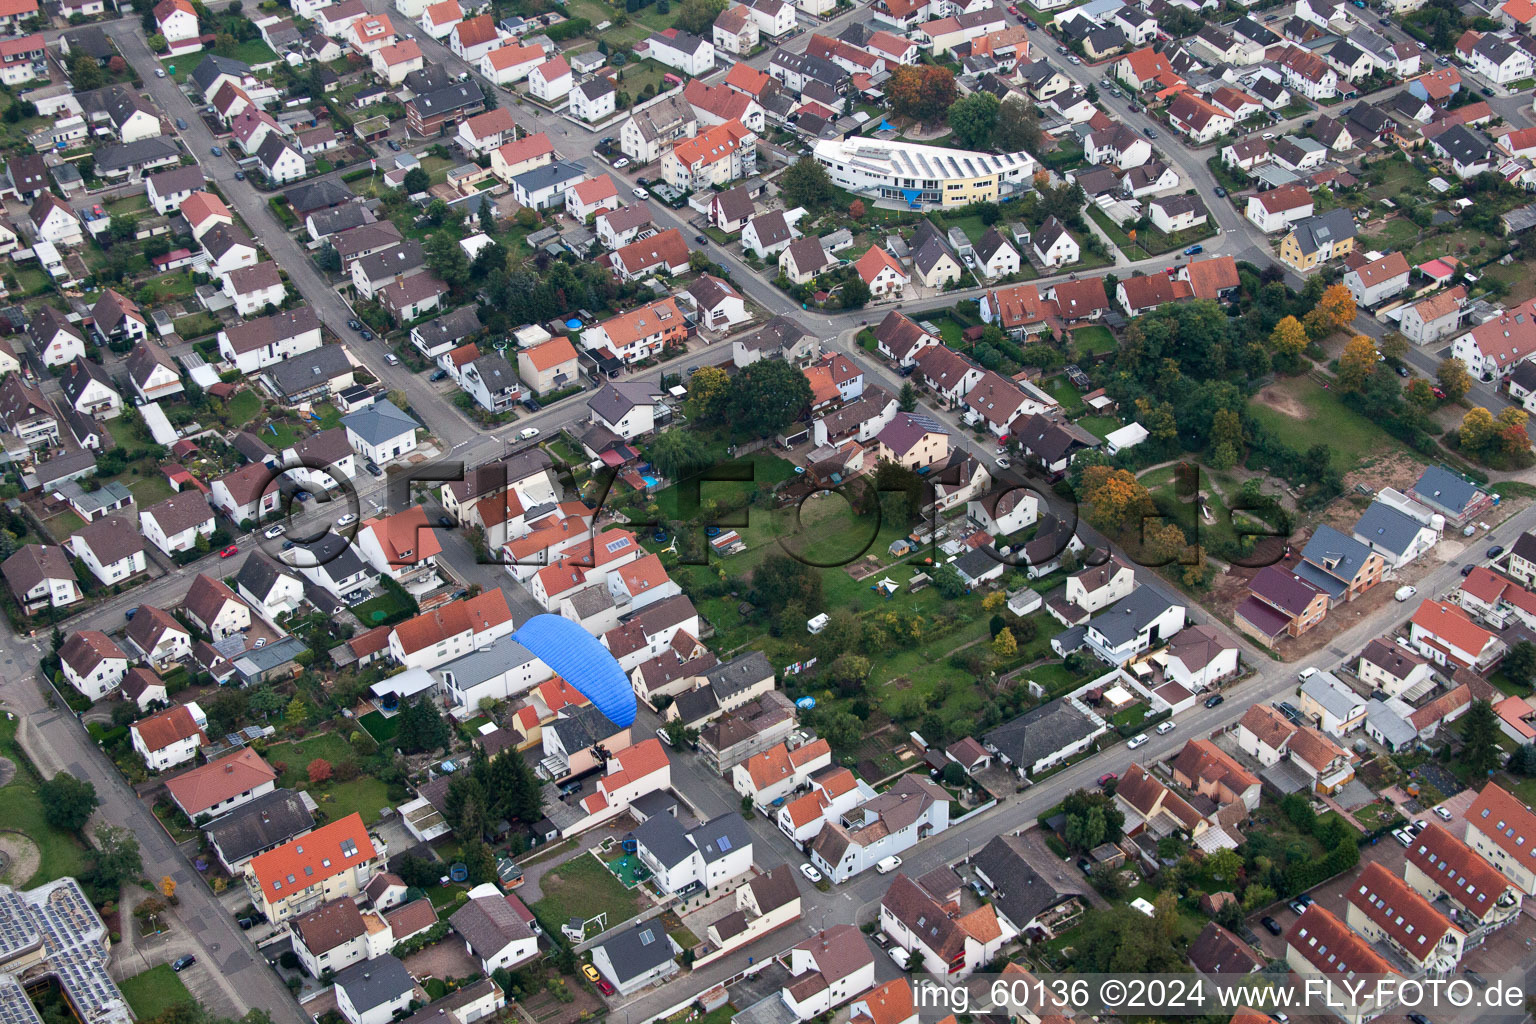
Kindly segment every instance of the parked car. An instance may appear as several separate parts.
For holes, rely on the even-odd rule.
[[[636,187],[632,189],[633,196],[640,199],[645,199],[649,198],[649,194],[644,187]]]
[[[709,244],[706,236],[701,234],[695,236],[696,243],[701,246]]]
[[[172,964],[173,971],[178,973],[182,971],[196,963],[196,956],[191,954],[186,954],[174,961]]]
[[[1416,836],[1427,828],[1427,822],[1422,819],[1418,819],[1409,824],[1407,828],[1412,835]]]
[[[1486,557],[1490,559],[1496,558],[1503,554],[1505,549],[1503,545],[1496,544],[1489,547],[1486,552]]]
[[[1011,468],[1011,459],[1006,455],[999,455],[995,457],[994,461],[997,466],[1002,469],[1007,469]]]
[[[1282,934],[1283,930],[1277,921],[1272,916],[1264,916],[1261,920],[1261,925],[1273,935],[1278,936]]]
[[[364,328],[359,331],[360,338],[365,341],[371,341],[374,337],[371,331],[365,328]]]
[[[1207,698],[1204,702],[1205,708],[1213,708],[1223,703],[1225,699],[1223,695],[1218,693]]]
[[[455,524],[452,518],[446,515],[442,515],[437,517],[438,526],[445,529],[449,529],[454,528]]]
[[[1453,820],[1453,814],[1443,807],[1438,806],[1433,809],[1433,813],[1438,817],[1447,822]]]
[[[432,373],[429,377],[429,381],[434,382],[440,382],[448,377],[448,373],[445,369],[439,368]]]
[[[1158,132],[1153,128],[1149,127],[1145,133],[1148,138],[1154,139],[1158,138]]]
[[[387,140],[387,145],[392,151],[399,152],[403,149],[400,144],[394,140]]]
[[[599,978],[596,984],[601,994],[605,996],[611,996],[615,994],[616,990],[612,984],[603,978]]]
[[[1175,727],[1175,723],[1170,719],[1159,724],[1156,728],[1156,733],[1160,735],[1164,735],[1172,731]]]
[[[155,69],[155,77],[162,79],[166,77],[166,72],[160,68]]]
[[[812,865],[808,863],[804,863],[798,867],[803,876],[813,883],[818,882],[822,879],[821,873]]]
[[[1190,246],[1184,250],[1183,254],[1186,256],[1192,256],[1203,252],[1203,245],[1199,244],[1195,244]]]
[[[1416,594],[1416,588],[1410,585],[1405,585],[1397,589],[1394,595],[1394,599],[1399,602],[1405,602]]]
[[[892,941],[889,936],[882,931],[878,931],[871,937],[876,945],[883,950],[888,948],[892,945]]]
[[[536,427],[527,427],[520,431],[518,435],[518,440],[532,440],[540,435],[540,430]]]
[[[218,157],[222,156],[222,151],[221,147],[217,146],[213,146],[210,151],[213,156]]]
[[[237,170],[235,173],[235,179],[241,181],[245,180],[246,178],[245,172],[242,170]]]
[[[1297,676],[1298,680],[1304,682],[1317,673],[1318,669],[1314,667],[1307,667],[1299,671]]]
[[[380,478],[384,476],[382,469],[371,459],[367,459],[364,464],[367,471],[374,476]]]
[[[894,946],[887,952],[891,959],[896,963],[899,968],[905,971],[911,961],[911,955],[909,951],[899,946]]]
[[[184,131],[188,129],[188,123],[183,119],[178,117],[174,120],[178,129]]]
[[[589,980],[594,983],[600,980],[601,976],[595,966],[590,963],[582,963],[582,974]]]
[[[1315,901],[1310,895],[1304,894],[1300,894],[1292,900],[1289,904],[1292,910],[1299,914],[1305,911],[1306,908],[1312,905]]]
[[[1461,568],[1460,573],[1463,577],[1469,576],[1476,567],[1474,564],[1467,564]]]
[[[1227,194],[1227,190],[1223,187],[1219,185],[1214,188],[1214,192],[1217,197],[1225,197]]]
[[[362,327],[361,322],[355,319],[348,319],[347,324],[348,328],[358,332]]]
[[[1397,374],[1401,377],[1406,379],[1411,376],[1411,374],[1407,367],[1403,365],[1399,365],[1396,369]]]
[[[386,364],[393,366],[400,365],[400,359],[393,353],[386,353],[385,357],[384,357]]]
[[[629,166],[630,160],[626,157],[621,157],[612,163],[614,167],[621,170]]]
[[[358,515],[354,513],[347,513],[340,517],[335,521],[335,525],[339,527],[344,527],[350,525],[358,520]]]
[[[1413,839],[1412,835],[1405,829],[1400,828],[1392,832],[1393,838],[1406,848],[1412,845]]]
[[[877,871],[882,874],[888,873],[900,867],[903,862],[899,856],[892,855],[877,862]]]
[[[1112,772],[1107,772],[1100,776],[1097,781],[1098,786],[1103,787],[1112,782],[1116,781],[1118,777],[1116,773]]]
[[[235,556],[238,552],[238,546],[234,544],[231,544],[219,552],[221,558],[229,558]]]
[[[1136,735],[1129,740],[1127,744],[1128,749],[1135,749],[1148,742],[1148,738],[1145,733]]]

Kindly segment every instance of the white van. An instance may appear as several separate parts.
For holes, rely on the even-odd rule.
[[[1394,594],[1394,599],[1398,602],[1405,602],[1416,594],[1416,588],[1410,585],[1404,585],[1396,590]]]
[[[518,440],[523,441],[530,440],[539,436],[540,432],[539,428],[533,427],[527,427],[520,431],[518,435]]]
[[[1298,672],[1298,680],[1305,682],[1319,671],[1314,667],[1307,667]]]
[[[903,860],[898,856],[892,855],[877,862],[877,871],[882,874],[891,872],[901,866]]]

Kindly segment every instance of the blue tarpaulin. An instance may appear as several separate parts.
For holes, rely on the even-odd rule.
[[[895,131],[894,125],[890,124],[888,120],[882,119],[878,130],[885,131]]]
[[[622,728],[632,725],[636,716],[636,696],[628,678],[611,653],[593,636],[574,622],[559,615],[541,614],[530,619],[513,634],[512,638],[542,660],[555,672],[588,698],[614,725]]]

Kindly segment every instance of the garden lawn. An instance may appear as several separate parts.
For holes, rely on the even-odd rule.
[[[1071,347],[1075,353],[1096,355],[1114,351],[1116,347],[1115,338],[1109,329],[1100,324],[1074,330],[1071,334]]]
[[[263,407],[261,399],[253,390],[247,389],[238,393],[230,399],[226,405],[226,415],[231,428],[241,428],[253,420],[261,411]]]
[[[1039,386],[1058,401],[1065,416],[1073,417],[1085,409],[1081,394],[1063,374],[1044,379]]]
[[[167,479],[157,470],[150,474],[145,474],[143,463],[139,464],[140,475],[134,477],[131,473],[120,476],[119,481],[127,486],[133,493],[135,502],[139,508],[143,509],[172,497],[175,493]]]
[[[641,896],[626,889],[608,869],[594,857],[584,853],[545,874],[539,881],[544,897],[529,906],[547,929],[557,929],[574,916],[586,920],[606,911],[606,927],[611,928],[635,916],[642,908]]]
[[[169,964],[161,964],[123,981],[119,986],[138,1020],[148,1020],[157,1018],[172,1006],[193,1001],[191,994]]]
[[[388,792],[388,786],[380,780],[364,775],[353,781],[344,783],[331,782],[319,789],[310,788],[310,795],[316,799],[322,813],[331,821],[339,820],[355,812],[360,815],[364,825],[370,825],[379,819],[383,809],[392,805]]]
[[[1475,229],[1464,228],[1444,235],[1432,235],[1410,248],[1406,254],[1410,267],[1449,254],[1465,260],[1474,246],[1481,251],[1503,244],[1493,237]]]
[[[1380,231],[1360,240],[1370,249],[1400,249],[1406,245],[1413,244],[1419,237],[1419,228],[1404,216],[1390,218]]]
[[[12,782],[0,789],[0,820],[7,829],[21,833],[31,839],[39,848],[40,864],[31,878],[4,878],[6,882],[19,888],[30,888],[61,877],[80,875],[85,869],[89,859],[87,851],[73,834],[53,827],[46,821],[37,792],[38,781],[31,771],[30,764],[15,743],[16,720],[0,720],[0,752],[16,764],[17,772]]]
[[[254,65],[277,62],[278,58],[274,51],[263,41],[259,39],[253,39],[237,45],[227,56]]]
[[[308,736],[301,740],[277,743],[268,747],[265,753],[267,761],[275,765],[281,761],[284,767],[280,774],[279,785],[285,788],[306,788],[308,784],[307,765],[316,758],[322,758],[333,764],[354,758],[353,749],[345,737],[337,732],[328,731]]]
[[[384,624],[394,618],[407,614],[410,609],[395,593],[387,590],[360,604],[353,610],[365,629]]]
[[[1303,376],[1281,381],[1266,388],[1249,403],[1249,410],[1254,419],[1301,453],[1317,443],[1330,447],[1334,469],[1341,473],[1360,466],[1364,461],[1393,443],[1389,435],[1375,422],[1344,406],[1335,395],[1323,389],[1311,378]],[[1297,407],[1305,414],[1302,419],[1283,410],[1276,405]],[[1275,405],[1263,400],[1266,394],[1278,400]],[[1404,446],[1397,447],[1404,452],[1411,454]]]
[[[393,739],[398,732],[399,722],[398,716],[388,717],[378,711],[372,711],[360,717],[359,722],[366,731],[376,740],[382,744]]]
[[[1075,423],[1102,439],[1110,433],[1121,428],[1123,424],[1113,417],[1091,415],[1079,418]]]

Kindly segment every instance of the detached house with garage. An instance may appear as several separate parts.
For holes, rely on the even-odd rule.
[[[1435,664],[1452,671],[1458,668],[1471,668],[1480,672],[1490,670],[1507,652],[1507,644],[1496,635],[1476,624],[1462,608],[1447,602],[1425,599],[1410,620],[1410,640],[1416,650]]]
[[[1343,282],[1359,305],[1370,309],[1408,289],[1410,269],[1404,255],[1400,251],[1349,269],[1344,275]]]
[[[215,530],[214,516],[202,492],[192,487],[140,512],[140,521],[144,537],[168,556],[192,550],[196,545],[196,537],[209,537]]]
[[[320,321],[312,308],[307,305],[231,327],[218,333],[219,353],[246,374],[253,374],[258,370],[320,347],[322,339]]]

